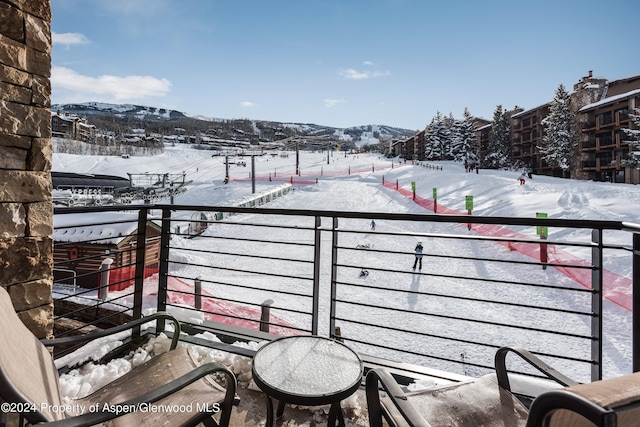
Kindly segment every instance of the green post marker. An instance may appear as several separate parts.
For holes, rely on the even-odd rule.
[[[540,236],[542,237],[540,238],[546,238],[548,235],[548,228],[545,226],[537,226],[536,229],[536,234]],[[547,213],[537,212],[536,215],[537,218],[548,218],[548,217]]]
[[[472,195],[468,195],[466,196],[465,197],[465,205],[469,215],[473,214],[472,213],[473,207],[473,197]],[[471,230],[471,225],[469,222],[468,226],[468,230]]]
[[[412,189],[413,193],[413,200],[415,200],[416,190],[416,185],[415,181],[412,181],[411,184]]]
[[[466,196],[465,197],[465,203],[466,209],[470,215],[473,208],[473,197],[472,195],[468,195]]]
[[[437,189],[435,186],[433,189],[434,211],[434,213],[437,213]]]
[[[546,243],[540,243],[540,261],[542,264],[542,270],[546,269],[547,264],[548,260],[548,251]],[[536,232],[540,237],[541,240],[546,240],[548,236],[548,226],[536,226]],[[548,217],[547,213],[537,212],[536,215],[537,218],[546,218]]]

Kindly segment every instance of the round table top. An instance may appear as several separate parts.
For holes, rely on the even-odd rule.
[[[363,372],[363,364],[358,354],[342,343],[328,338],[313,336],[294,336],[277,339],[265,345],[258,350],[253,358],[252,369],[254,381],[266,394],[289,403],[308,405],[316,405],[334,403],[351,395],[359,388]]]

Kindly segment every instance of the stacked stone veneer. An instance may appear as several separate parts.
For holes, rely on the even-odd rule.
[[[49,0],[0,0],[0,285],[8,290],[16,310],[23,321],[39,338],[50,336],[53,330],[52,273],[52,238],[51,164],[50,83],[51,59],[51,13]]]

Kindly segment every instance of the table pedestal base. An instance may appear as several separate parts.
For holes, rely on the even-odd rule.
[[[345,427],[344,416],[339,402],[331,404],[330,410],[328,416],[328,426],[333,427],[338,426]],[[274,416],[273,399],[265,394],[267,410],[267,416],[266,427],[272,427],[274,423]],[[284,401],[279,401],[276,413],[276,417],[281,417],[284,411],[285,403]]]

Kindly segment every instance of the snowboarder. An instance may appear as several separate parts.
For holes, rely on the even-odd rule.
[[[527,171],[527,175],[529,179],[532,179],[532,175],[533,171],[532,167],[528,167]]]
[[[418,242],[415,248],[415,258],[413,266],[413,269],[415,272],[416,266],[419,266],[419,270],[421,270],[422,266],[423,249],[422,242]]]
[[[370,224],[370,227],[372,231],[375,231],[376,224],[374,220],[372,220]]]
[[[361,269],[360,276],[361,277],[367,277],[369,274],[368,270],[364,269]]]
[[[519,176],[518,180],[520,185],[524,185],[526,181],[526,172],[523,171],[521,175]]]

